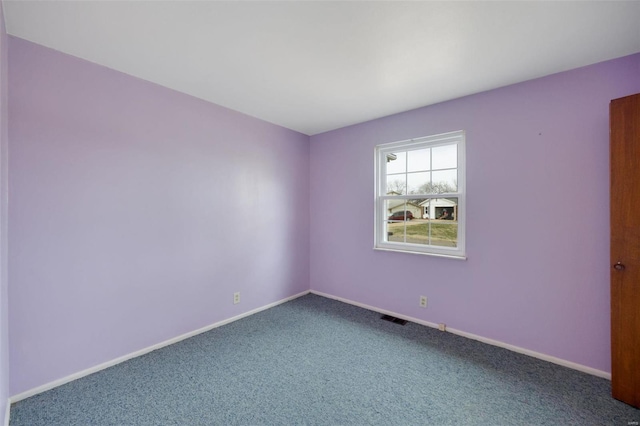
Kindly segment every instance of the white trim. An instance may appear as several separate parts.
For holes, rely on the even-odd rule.
[[[391,152],[399,146],[405,147],[409,150],[413,147],[422,145],[425,142],[439,142],[434,144],[434,146],[446,145],[453,141],[457,140],[462,131],[454,131],[423,137],[413,138],[411,139],[385,143],[377,145],[381,149],[387,152]]]
[[[559,358],[516,346],[492,339],[480,336],[457,329],[446,327],[446,332],[448,332],[467,338],[529,356],[579,371],[595,376],[611,380],[611,373],[600,370]],[[329,294],[311,290],[310,293],[339,301],[366,309],[406,320],[437,329],[439,324],[422,320],[379,308]]]
[[[467,260],[467,256],[462,256],[429,252],[413,251],[409,250],[399,249],[376,247],[374,245],[373,249],[375,250],[392,252],[405,253],[413,254],[430,256],[446,258],[452,259],[463,260]]]
[[[582,372],[599,377],[611,380],[611,374],[601,370],[579,364],[559,358],[530,350],[492,339],[455,329],[447,327],[445,331],[464,337],[509,350],[536,358]]]
[[[375,178],[374,197],[374,249],[387,249],[398,252],[418,252],[462,258],[466,258],[466,147],[466,133],[463,129],[452,132],[407,140],[377,145],[374,149],[374,174]],[[429,244],[418,244],[405,242],[389,241],[385,225],[388,213],[386,202],[392,200],[408,201],[414,199],[434,198],[430,196],[457,198],[457,213],[456,217],[457,233],[456,247],[446,247],[432,244],[429,236]],[[387,195],[386,173],[389,153],[398,152],[407,152],[418,149],[433,148],[455,144],[457,152],[457,163],[454,169],[445,170],[457,170],[457,192],[442,194],[433,194],[429,193],[417,194]],[[407,166],[402,174],[408,176],[410,173]],[[430,166],[429,171],[436,171]]]
[[[11,399],[9,398],[8,397],[5,409],[4,422],[4,426],[9,426],[10,422],[10,415]]]
[[[34,388],[10,397],[9,400],[10,404],[30,397],[105,369],[126,361],[146,354],[153,351],[173,344],[197,335],[252,315],[308,294],[311,291],[307,290],[300,293],[244,313],[178,336],[148,347],[86,369],[81,371]]]

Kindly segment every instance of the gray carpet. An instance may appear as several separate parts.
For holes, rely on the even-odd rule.
[[[640,411],[611,398],[609,381],[461,337],[411,323],[404,326],[380,320],[377,313],[314,295],[308,295],[287,303],[110,368],[14,404],[11,410],[11,425],[358,425],[628,425],[640,421]]]

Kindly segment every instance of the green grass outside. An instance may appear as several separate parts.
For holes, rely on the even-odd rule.
[[[457,243],[457,231],[458,229],[457,222],[447,221],[431,221],[431,236],[432,244],[437,245],[455,246]],[[428,244],[429,221],[419,221],[415,220],[407,222],[406,232],[407,242],[421,244]],[[389,241],[404,241],[404,223],[388,223],[388,232],[394,233],[389,237]]]

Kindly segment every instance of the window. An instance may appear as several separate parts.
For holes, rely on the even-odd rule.
[[[375,219],[375,248],[380,249],[465,258],[465,136],[463,131],[449,133],[376,146],[376,196]]]

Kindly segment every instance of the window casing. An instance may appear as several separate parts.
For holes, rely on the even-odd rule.
[[[375,150],[376,190],[375,213],[375,249],[398,251],[461,258],[465,258],[465,135],[463,130],[449,133],[378,145]]]

